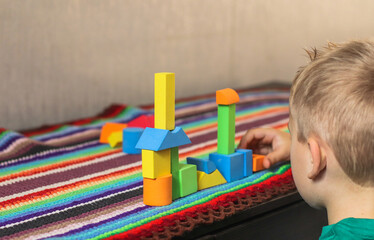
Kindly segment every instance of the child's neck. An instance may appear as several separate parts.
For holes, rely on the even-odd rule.
[[[333,193],[330,201],[326,204],[328,219],[329,224],[333,224],[350,217],[357,218],[363,218],[374,219],[374,187],[363,187],[350,182],[351,183],[342,183],[345,185],[340,188],[345,190],[343,191],[337,191],[338,187],[336,187]]]

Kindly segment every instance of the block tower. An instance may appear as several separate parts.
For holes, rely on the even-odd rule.
[[[218,115],[217,144],[217,152],[209,155],[209,159],[214,162],[217,168],[223,175],[227,182],[235,181],[252,174],[252,150],[240,149],[235,150],[235,115],[236,105],[239,101],[239,95],[233,89],[228,88],[216,91],[216,99]]]
[[[190,194],[197,191],[197,172],[196,165],[190,164],[179,164],[179,146],[191,143],[189,139],[181,127],[175,127],[175,73],[155,73],[154,102],[154,128],[146,127],[136,145],[136,149],[141,149],[142,157],[143,183],[143,200],[144,204],[152,206],[161,206],[170,204],[173,200]]]
[[[236,105],[239,101],[239,96],[233,89],[228,88],[216,91],[216,99],[218,116],[217,139],[217,152],[209,154],[209,159],[186,158],[189,164],[196,164],[198,172],[198,188],[199,190],[221,184],[225,182],[231,182],[252,175],[253,170],[261,170],[259,169],[254,169],[253,160],[256,159],[255,163],[259,166],[260,156],[252,154],[252,150],[244,149],[235,149],[235,115]]]

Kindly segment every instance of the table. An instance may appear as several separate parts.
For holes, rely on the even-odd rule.
[[[243,179],[204,190],[174,201],[171,205],[162,207],[145,206],[142,201],[141,155],[126,155],[118,148],[112,148],[98,141],[102,125],[107,122],[116,122],[125,123],[139,116],[152,113],[152,106],[135,107],[123,105],[113,105],[98,115],[93,117],[27,131],[17,132],[4,129],[0,129],[0,237],[6,239],[166,239],[174,238],[197,239],[244,239],[243,234],[257,236],[255,239],[267,239],[271,236],[281,239],[290,235],[277,233],[275,226],[284,231],[295,228],[292,236],[318,236],[325,217],[323,213],[314,211],[307,207],[298,194],[293,181],[289,163],[285,163]],[[241,100],[237,105],[236,124],[236,144],[247,129],[255,127],[272,127],[286,131],[288,120],[288,104],[289,88],[283,85],[271,84],[267,86],[238,90]],[[216,121],[217,114],[214,94],[182,99],[176,102],[176,125],[182,127],[193,143],[180,148],[180,162],[184,162],[187,156],[203,158],[216,150]],[[314,219],[313,228],[304,222]]]

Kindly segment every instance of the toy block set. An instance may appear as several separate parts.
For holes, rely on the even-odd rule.
[[[235,149],[235,113],[236,105],[239,101],[239,95],[232,89],[223,89],[216,92],[216,102],[218,106],[217,152],[209,154],[209,159],[201,159],[187,156],[187,164],[179,163],[179,146],[192,143],[183,129],[175,126],[175,73],[155,73],[154,100],[154,115],[142,115],[127,123],[108,123],[103,126],[100,138],[100,143],[109,143],[111,147],[122,146],[123,152],[130,154],[142,154],[143,200],[144,204],[152,206],[162,206],[171,204],[173,200],[186,196],[200,190],[241,179],[251,175],[253,172],[263,170],[263,162],[264,156],[252,154],[252,150],[242,149]]]
[[[232,89],[226,88],[228,89],[223,89],[216,92],[216,102],[218,106],[218,117],[217,140],[217,152],[209,154],[209,159],[200,159],[187,157],[187,163],[199,165],[198,172],[200,179],[199,190],[209,187],[221,184],[225,182],[230,182],[238,180],[251,175],[253,171],[252,164],[252,150],[240,149],[235,150],[235,115],[236,103],[239,102],[239,95]]]

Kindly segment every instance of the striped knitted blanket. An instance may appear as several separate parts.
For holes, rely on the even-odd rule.
[[[116,122],[125,123],[143,114],[152,112],[152,106],[137,108],[124,105],[113,105],[97,116],[68,123],[50,126],[20,133],[0,128],[0,239],[147,239],[170,238],[174,236],[185,236],[195,227],[220,221],[229,216],[295,190],[290,170],[290,165],[286,163],[280,166],[254,174],[244,179],[203,190],[175,201],[170,205],[162,207],[150,207],[142,203],[141,155],[125,155],[120,148],[112,148],[98,141],[102,125],[107,122]],[[214,94],[176,101],[176,125],[182,127],[193,143],[180,148],[180,161],[184,163],[187,156],[203,158],[216,150],[217,126],[217,114]],[[241,99],[237,105],[236,122],[236,144],[247,130],[254,127],[271,127],[287,131],[289,88],[258,88],[238,91]]]

